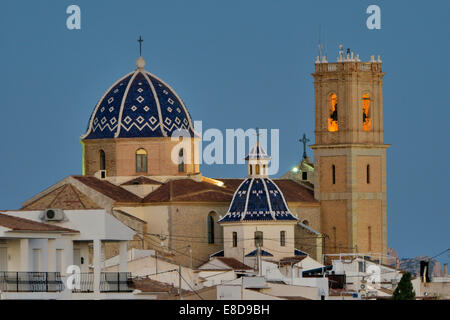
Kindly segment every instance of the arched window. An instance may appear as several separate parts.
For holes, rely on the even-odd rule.
[[[265,163],[263,166],[263,174],[267,174],[267,169]]]
[[[336,184],[336,168],[334,164],[332,166],[332,184]]]
[[[104,150],[100,150],[99,153],[100,170],[105,170],[106,168],[106,156]]]
[[[185,171],[185,167],[184,154],[184,150],[185,149],[181,148],[178,155],[178,172],[180,172],[180,173]]]
[[[333,132],[338,131],[338,99],[337,95],[333,93],[333,94],[330,95],[329,100],[329,108],[328,127],[328,131]]]
[[[237,232],[233,232],[232,235],[232,245],[233,247],[237,247]]]
[[[365,131],[369,131],[371,128],[371,121],[372,123],[371,114],[371,103],[370,96],[368,93],[364,93],[362,97],[362,111],[363,115],[362,119],[363,129]]]
[[[261,231],[255,231],[254,236],[255,245],[256,247],[261,246],[262,248],[263,244],[263,232]]]
[[[214,212],[210,212],[207,218],[207,225],[208,239],[208,243],[210,244],[214,244],[215,232],[215,220],[214,218],[215,214]]]
[[[136,151],[136,172],[147,172],[147,152],[145,149],[141,148]]]
[[[302,223],[307,226],[309,225],[309,221],[307,220],[303,220],[303,222]]]
[[[280,246],[286,246],[286,231],[280,231]]]
[[[367,164],[366,169],[366,181],[368,185],[370,182],[370,166],[371,165]]]
[[[253,166],[251,165],[249,165],[249,171],[251,176],[253,173],[253,169],[252,171]]]
[[[256,164],[256,168],[255,172],[256,170],[255,174],[258,175],[260,174],[260,165],[258,164]]]

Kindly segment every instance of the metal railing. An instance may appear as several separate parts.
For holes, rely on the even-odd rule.
[[[61,279],[61,276],[59,272],[22,272],[0,271],[0,291],[7,292],[59,292],[64,290],[64,285]]]
[[[100,292],[131,292],[134,290],[130,287],[133,283],[132,278],[130,272],[102,272],[100,280]]]
[[[131,273],[127,272],[102,272],[100,275],[100,292],[133,292],[133,288],[128,287],[134,283],[133,282],[131,277]],[[77,293],[85,293],[94,292],[94,273],[80,273],[80,284],[79,288],[72,289],[72,292]]]
[[[80,273],[80,279],[79,277],[80,283],[80,284],[79,288],[74,287],[71,292],[78,293],[85,293],[94,292],[94,273]],[[76,281],[76,277],[73,277],[74,281]]]

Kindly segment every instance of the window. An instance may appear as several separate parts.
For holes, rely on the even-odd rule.
[[[371,128],[371,115],[370,117],[371,112],[370,107],[371,109],[371,102],[370,97],[368,93],[364,93],[362,97],[362,118],[363,130],[368,132]]]
[[[178,156],[178,172],[182,173],[183,172],[185,171],[185,167],[184,154],[184,149],[180,149]]]
[[[337,95],[333,93],[333,94],[330,95],[329,102],[329,108],[328,127],[328,131],[333,132],[338,131],[338,100]]]
[[[252,168],[254,166],[250,165],[249,164],[249,169],[250,175],[254,174],[251,172],[253,171]]]
[[[309,225],[309,221],[307,220],[303,220],[303,222],[302,223],[307,226]]]
[[[256,170],[255,174],[258,175],[260,174],[260,166],[258,163],[256,166]]]
[[[280,246],[284,246],[282,247],[286,246],[286,232],[284,231],[280,231]]]
[[[332,184],[336,184],[336,168],[334,164],[332,166]]]
[[[214,218],[215,214],[216,213],[212,212],[208,215],[207,219],[207,223],[208,239],[208,244],[214,244],[215,232],[214,227],[215,229],[215,223]]]
[[[366,265],[365,261],[359,261],[358,264],[358,271],[361,272],[366,272]]]
[[[136,172],[147,172],[147,154],[146,150],[141,148],[136,151]]]
[[[263,166],[263,174],[267,174],[266,167],[265,163]]]
[[[370,182],[370,166],[369,163],[366,167],[366,181],[368,185]]]
[[[302,171],[302,180],[307,180],[307,172],[306,171]]]
[[[100,170],[105,170],[106,168],[106,158],[104,150],[100,150],[99,153]]]
[[[368,226],[368,247],[369,253],[372,249],[371,232],[371,226]]]
[[[263,232],[261,231],[255,231],[254,236],[255,245],[256,247],[261,246],[262,248],[263,244]]]
[[[233,247],[237,247],[237,232],[233,232],[232,235],[232,245]]]

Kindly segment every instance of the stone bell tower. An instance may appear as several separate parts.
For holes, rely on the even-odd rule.
[[[347,49],[345,56],[341,44],[337,62],[329,63],[325,56],[317,58],[313,75],[315,91],[315,144],[311,146],[314,151],[314,162],[315,198],[321,202],[321,232],[327,235],[324,242],[324,253],[360,253],[387,254],[386,193],[386,149],[389,145],[383,144],[383,113],[382,90],[383,78],[382,65],[379,55],[377,61],[373,55],[369,62],[361,62],[359,56]]]

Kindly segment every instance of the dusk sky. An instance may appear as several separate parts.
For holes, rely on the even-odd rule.
[[[185,103],[193,119],[203,121],[203,129],[263,128],[280,130],[280,170],[275,177],[279,177],[299,162],[302,152],[298,139],[305,133],[314,143],[314,92],[312,75],[321,25],[321,40],[330,62],[335,61],[340,43],[360,55],[361,60],[368,61],[371,55],[381,55],[384,73],[384,142],[392,145],[387,151],[388,225],[388,246],[397,250],[400,257],[432,256],[450,247],[449,180],[450,149],[449,145],[450,99],[449,94],[450,56],[450,1],[334,1],[263,0],[241,1],[180,0],[150,1],[2,1],[0,13],[0,70],[1,114],[0,209],[18,209],[22,202],[69,175],[82,173],[82,158],[80,136],[85,133],[89,118],[97,102],[114,82],[134,69],[139,54],[137,38],[143,36],[143,56],[147,62],[146,68],[172,86]],[[246,168],[242,165],[202,165],[201,171],[207,177],[246,177]],[[367,6],[375,4],[381,7],[381,30],[369,30],[366,26]],[[81,9],[81,30],[68,30],[66,7],[76,3]],[[448,253],[439,257],[440,262],[449,262]]]

